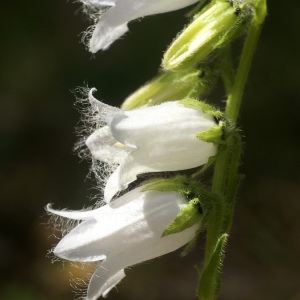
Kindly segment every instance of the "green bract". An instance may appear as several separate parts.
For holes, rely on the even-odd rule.
[[[202,140],[202,141],[209,142],[216,144],[216,145],[221,143],[222,142],[223,134],[223,125],[222,127],[223,122],[220,122],[219,126],[214,127],[207,130],[207,131],[196,134],[196,137]]]
[[[215,299],[219,292],[221,279],[220,277],[221,275],[220,269],[221,270],[224,258],[224,251],[226,244],[228,236],[227,234],[222,234],[218,240],[214,249],[212,253],[209,261],[202,272],[200,272],[200,279],[199,288],[198,292],[201,299]]]
[[[195,198],[189,202],[188,206],[184,207],[174,220],[169,225],[165,231],[163,232],[162,236],[168,236],[166,235],[177,233],[182,231],[202,221],[203,215],[201,211],[201,207],[200,202],[198,198]]]
[[[214,0],[203,9],[200,13],[196,14],[193,21],[175,40],[166,52],[164,56],[162,66],[167,70],[176,71],[185,69],[194,66],[205,58],[213,51],[224,46],[239,34],[247,23],[247,21],[252,14],[251,6],[243,0]]]

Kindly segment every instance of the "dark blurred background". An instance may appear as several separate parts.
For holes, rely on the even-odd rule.
[[[52,235],[52,230],[45,225],[48,219],[44,212],[45,205],[51,201],[58,208],[78,209],[93,203],[89,197],[95,194],[94,182],[86,178],[89,163],[83,162],[71,151],[77,139],[75,131],[80,115],[74,106],[74,95],[70,92],[78,86],[89,85],[98,89],[96,96],[109,104],[119,105],[126,96],[156,74],[164,50],[187,21],[183,16],[189,9],[148,17],[130,24],[130,32],[107,51],[98,53],[94,59],[80,43],[80,34],[89,24],[78,11],[79,6],[63,0],[36,0],[22,1],[3,1],[1,6],[0,91],[0,167],[0,298],[6,300],[68,300],[74,297],[69,282],[69,266],[51,262],[46,256],[49,249],[57,242]],[[269,1],[269,15],[263,30],[247,86],[239,124],[243,131],[245,145],[241,171],[245,177],[239,193],[232,232],[227,249],[220,300],[299,300],[300,296],[300,88],[299,80],[300,64],[300,28],[299,23],[300,1],[285,1]],[[193,266],[202,262],[203,240],[189,256],[181,259],[178,252],[142,264],[127,271],[127,278],[111,294],[109,299],[182,300],[196,299],[197,274]],[[213,100],[223,105],[223,98]]]

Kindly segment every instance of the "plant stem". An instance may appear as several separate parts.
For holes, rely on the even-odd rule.
[[[241,146],[239,134],[237,132],[228,136],[227,148],[220,153],[216,161],[212,186],[212,192],[220,196],[220,199],[224,201],[222,209],[219,202],[217,208],[212,211],[207,224],[207,236],[205,249],[204,266],[204,271],[211,259],[215,247],[221,234],[229,233],[231,227],[234,205],[238,182],[237,177]],[[253,56],[256,48],[262,25],[264,19],[266,14],[266,0],[257,0],[253,5],[255,13],[249,27],[238,68],[234,80],[231,91],[228,91],[229,84],[225,82],[226,91],[228,95],[225,112],[227,117],[231,124],[235,126],[239,113],[243,94],[250,68]],[[209,299],[200,299],[203,300],[214,300],[218,293],[209,293],[213,296]],[[220,217],[220,211],[222,214]]]
[[[256,48],[257,43],[261,29],[261,26],[257,26],[256,24],[251,24],[245,42],[241,57],[240,62],[235,78],[232,90],[228,98],[226,106],[225,112],[227,116],[235,125],[239,112],[243,94],[246,82],[250,68],[254,52]]]

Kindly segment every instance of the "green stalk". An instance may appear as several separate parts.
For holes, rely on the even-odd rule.
[[[220,196],[219,199],[223,200],[223,206],[218,202],[216,206],[212,211],[207,224],[207,236],[205,249],[204,266],[204,273],[214,254],[214,250],[221,235],[230,232],[236,193],[237,176],[241,145],[238,133],[230,135],[226,150],[217,157],[212,185],[212,192]],[[234,126],[238,117],[245,86],[251,65],[252,60],[265,16],[266,16],[266,0],[259,0],[253,3],[255,12],[254,16],[250,24],[237,71],[234,80],[230,93],[227,89],[230,84],[225,84],[228,95],[225,112],[227,117]],[[213,300],[217,297],[218,291],[214,290],[207,294],[211,295],[200,300]],[[201,278],[200,276],[199,290],[201,289]],[[217,283],[209,285],[217,287]],[[216,280],[214,275],[211,280]],[[240,147],[238,150],[234,146]],[[199,299],[201,292],[199,291]]]
[[[225,112],[227,116],[235,125],[239,112],[243,94],[245,86],[249,72],[252,60],[257,44],[260,33],[262,27],[257,25],[254,18],[251,24],[247,35],[241,57],[239,66],[236,74],[233,87],[231,93],[228,98],[226,106]]]
[[[231,45],[229,44],[228,46],[223,49],[220,53],[216,66],[220,71],[222,81],[225,89],[226,94],[227,98],[231,92],[234,80],[234,74],[232,58],[231,53]]]

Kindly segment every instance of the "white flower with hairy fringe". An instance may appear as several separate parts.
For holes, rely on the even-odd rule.
[[[57,257],[76,262],[91,262],[102,261],[92,276],[87,289],[87,300],[94,300],[101,296],[105,297],[111,289],[117,285],[125,276],[124,269],[135,264],[172,252],[189,242],[194,236],[199,227],[198,223],[180,232],[162,237],[163,232],[176,217],[182,209],[188,205],[188,201],[183,194],[175,192],[164,192],[152,191],[140,192],[142,186],[131,191],[112,202],[95,210],[87,211],[57,211],[48,206],[48,212],[66,218],[83,221],[64,237],[52,251]]]
[[[127,23],[133,20],[149,15],[158,14],[180,9],[198,2],[200,0],[108,0],[104,1],[98,0],[81,0],[83,4],[89,7],[94,11],[100,11],[100,15],[99,20],[92,34],[92,36],[89,42],[89,52],[95,53],[101,49],[105,50],[116,40],[128,31]],[[101,9],[108,6],[109,7],[101,16]]]
[[[215,155],[217,148],[213,143],[205,142],[196,137],[195,135],[217,126],[213,116],[206,114],[202,110],[184,106],[177,101],[167,102],[156,106],[140,108],[134,110],[126,111],[107,105],[97,100],[92,96],[95,89],[91,89],[89,93],[89,99],[93,109],[99,112],[99,116],[107,125],[96,130],[87,138],[86,143],[94,158],[112,165],[119,164],[107,181],[104,191],[104,201],[108,203],[118,191],[126,189],[130,183],[137,179],[137,175],[150,172],[158,172],[182,170],[189,169],[203,165],[208,162],[209,157]]]

